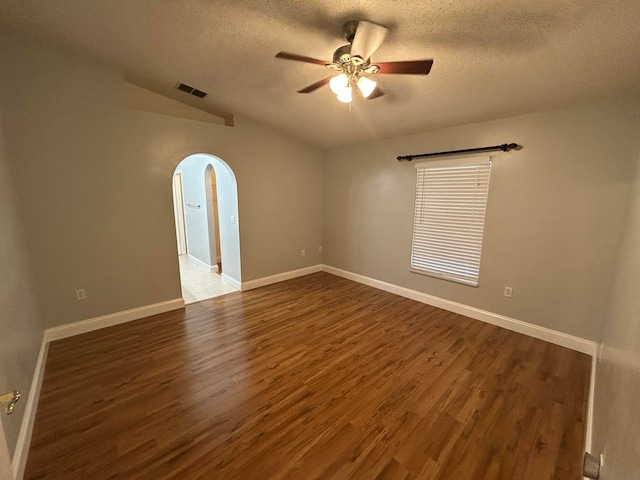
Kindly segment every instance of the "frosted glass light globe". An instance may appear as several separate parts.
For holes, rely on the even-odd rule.
[[[346,87],[341,93],[337,95],[337,99],[342,102],[345,103],[350,103],[352,100],[352,88],[350,87]]]
[[[350,91],[350,88],[348,84],[349,80],[346,74],[341,74],[334,77],[330,79],[329,85],[332,91],[337,95],[343,94],[348,87]]]
[[[363,76],[358,79],[357,85],[362,94],[365,99],[373,92],[376,87],[377,83]]]

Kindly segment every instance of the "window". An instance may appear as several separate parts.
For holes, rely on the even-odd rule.
[[[491,166],[490,157],[482,157],[416,164],[417,176],[411,260],[411,271],[477,287],[478,282],[486,207],[488,195]]]

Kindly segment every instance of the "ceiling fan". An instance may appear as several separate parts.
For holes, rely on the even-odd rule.
[[[310,93],[327,84],[336,95],[338,100],[345,103],[350,103],[353,98],[353,91],[359,92],[365,98],[372,99],[382,96],[383,92],[378,88],[376,82],[367,77],[367,75],[382,74],[408,74],[427,75],[430,71],[433,63],[432,59],[409,61],[381,62],[372,63],[371,56],[382,44],[388,32],[388,28],[369,21],[347,21],[343,27],[343,34],[349,44],[341,46],[334,52],[332,62],[328,62],[310,57],[286,52],[279,52],[275,58],[304,62],[321,65],[341,73],[334,76],[325,78],[298,91],[298,93]]]

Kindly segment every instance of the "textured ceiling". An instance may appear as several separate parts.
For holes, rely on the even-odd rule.
[[[225,1],[201,0],[0,0],[0,28],[11,27],[83,51],[123,69],[129,81],[218,115],[248,116],[324,148],[348,143],[593,101],[640,92],[640,0],[484,0],[380,1],[245,0]],[[350,108],[338,102],[327,86],[306,96],[295,91],[330,74],[323,66],[274,59],[276,52],[283,50],[328,60],[336,48],[345,43],[340,33],[343,22],[352,19],[367,19],[390,27],[390,34],[372,60],[385,61],[433,58],[435,62],[430,76],[379,75],[375,78],[386,95],[374,100],[356,100]],[[210,93],[206,100],[198,100],[172,88],[178,80]]]

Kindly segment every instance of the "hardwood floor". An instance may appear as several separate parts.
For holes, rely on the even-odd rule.
[[[25,479],[316,479],[580,479],[590,367],[588,356],[324,273],[319,273],[250,291],[234,293],[187,306],[186,310],[168,313],[51,343]]]

